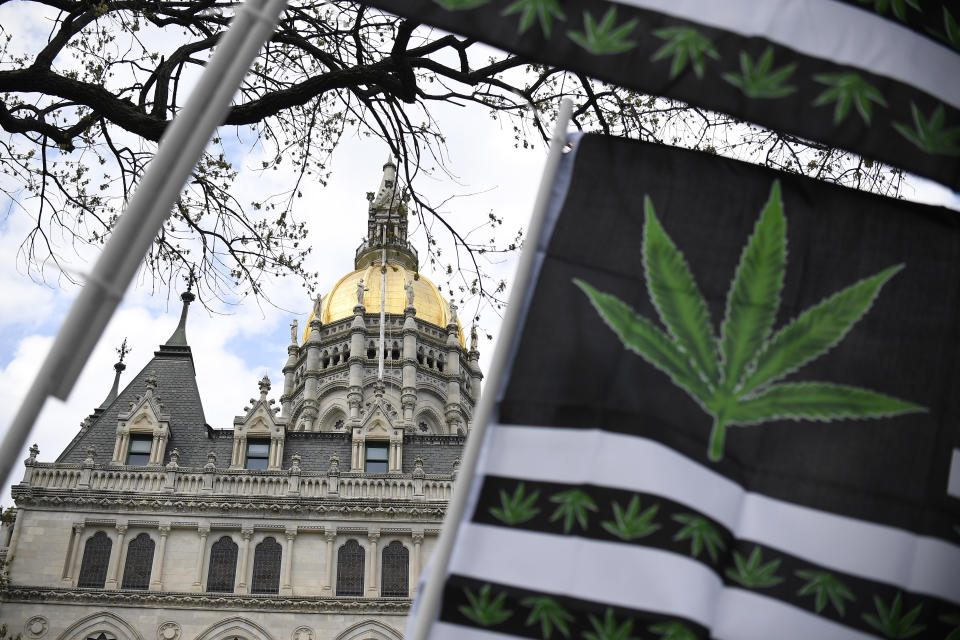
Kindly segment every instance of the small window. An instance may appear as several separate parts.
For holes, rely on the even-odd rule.
[[[122,582],[122,588],[144,590],[148,589],[150,582],[155,544],[148,534],[142,533],[129,542]]]
[[[364,471],[371,473],[386,473],[388,470],[388,448],[389,444],[386,442],[366,442],[366,457]]]
[[[251,593],[275,594],[279,592],[279,588],[282,552],[282,548],[273,537],[268,537],[256,546],[254,556]]]
[[[268,461],[270,445],[269,441],[265,440],[248,440],[247,444],[246,459],[246,468],[256,470],[264,470],[268,468]]]
[[[233,593],[234,586],[238,549],[238,545],[228,536],[223,536],[211,546],[206,592],[216,592]]]
[[[104,587],[112,546],[112,542],[104,531],[98,531],[86,541],[77,583],[77,587],[84,588],[97,588],[101,589]]]
[[[363,596],[363,579],[364,569],[365,551],[356,540],[350,539],[338,550],[336,596]]]
[[[126,465],[141,466],[149,464],[153,440],[152,434],[131,434],[129,438],[128,449],[126,460]]]
[[[386,597],[408,597],[409,571],[409,551],[398,541],[394,541],[382,549],[382,563],[381,596]]]

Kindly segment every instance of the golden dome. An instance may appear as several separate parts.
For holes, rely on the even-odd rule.
[[[402,266],[388,262],[386,269],[385,313],[402,315],[407,302],[404,282],[412,282],[414,290],[414,303],[417,318],[443,328],[449,323],[449,304],[429,280]],[[321,300],[321,323],[326,324],[353,316],[353,309],[357,303],[357,285],[361,277],[367,290],[364,295],[364,305],[367,314],[379,314],[381,298],[381,275],[380,264],[374,264],[344,275]],[[463,331],[458,318],[458,339],[461,346],[466,347]],[[305,343],[310,333],[310,322],[315,315],[311,312],[303,337]]]

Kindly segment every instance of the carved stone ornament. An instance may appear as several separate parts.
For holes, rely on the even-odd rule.
[[[46,618],[42,616],[33,616],[26,621],[24,629],[25,635],[29,638],[41,638],[46,634],[49,628],[49,624]]]
[[[291,636],[291,640],[314,640],[314,633],[312,628],[305,626],[301,626],[296,628],[293,632]]]
[[[170,621],[171,622],[165,622],[159,625],[157,632],[157,640],[177,640],[181,635],[181,629],[178,623]]]

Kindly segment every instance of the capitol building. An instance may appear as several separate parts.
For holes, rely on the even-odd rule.
[[[466,338],[455,309],[418,270],[418,254],[408,241],[406,197],[397,184],[396,166],[388,160],[377,192],[368,194],[368,234],[356,253],[354,268],[312,303],[306,326],[292,325],[281,381],[250,380],[253,397],[229,425],[207,425],[188,338],[191,291],[184,292],[180,322],[143,369],[127,381],[121,355],[112,389],[85,420],[69,444],[51,462],[33,446],[13,495],[16,507],[0,524],[0,558],[9,575],[0,592],[0,625],[28,640],[400,640],[420,574],[436,543],[482,384],[475,333]]]

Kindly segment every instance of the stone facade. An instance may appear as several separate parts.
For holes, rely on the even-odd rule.
[[[416,254],[407,242],[405,200],[395,185],[395,167],[388,161],[378,193],[369,195],[369,236],[357,252],[356,270],[316,302],[302,340],[293,322],[281,395],[273,400],[267,377],[258,383],[259,393],[227,429],[206,425],[186,333],[187,309],[194,296],[187,291],[179,326],[146,367],[121,390],[118,382],[54,462],[41,462],[35,446],[26,462],[23,480],[14,487],[15,515],[0,527],[0,557],[9,568],[9,584],[0,593],[0,623],[29,640],[400,640],[419,575],[434,547],[453,486],[481,380],[474,339],[467,349],[455,311],[416,270]],[[380,300],[365,299],[360,274],[380,274]],[[356,287],[353,308],[337,307],[336,294],[341,286]]]

